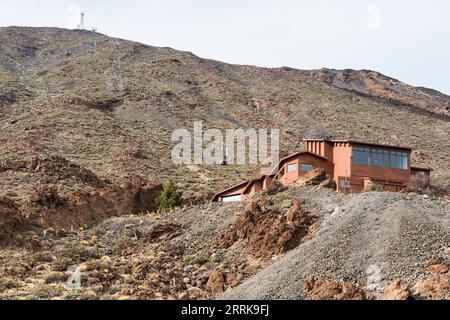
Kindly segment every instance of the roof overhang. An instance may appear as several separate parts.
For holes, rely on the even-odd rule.
[[[216,193],[211,200],[211,202],[213,202],[222,194],[229,191],[237,188],[242,187],[245,185],[248,185],[250,181],[248,180],[247,180],[232,186],[228,188],[222,190]],[[242,195],[242,192],[241,193]]]
[[[317,158],[319,158],[323,160],[328,161],[328,159],[320,155],[313,153],[309,151],[300,151],[287,156],[281,159],[278,163],[272,170],[270,175],[272,175],[272,176],[276,174],[282,166],[282,164],[291,158],[298,156],[302,154],[308,154]]]

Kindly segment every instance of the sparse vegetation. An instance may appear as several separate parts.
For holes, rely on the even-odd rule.
[[[65,257],[58,257],[52,264],[52,270],[55,271],[60,271],[58,272],[66,271],[68,267],[74,263],[72,260],[72,259]]]
[[[195,255],[187,255],[182,257],[185,264],[190,265],[195,264],[199,264],[201,265],[206,263],[207,261],[208,263],[208,259],[204,257]]]
[[[51,253],[47,252],[38,252],[34,254],[33,254],[31,258],[31,259],[34,263],[45,262],[51,262],[53,261],[53,257]]]
[[[115,243],[114,250],[116,252],[120,252],[129,248],[133,246],[134,244],[133,239],[127,236],[123,236]]]
[[[17,280],[10,278],[0,278],[0,291],[2,291],[15,288],[19,286],[19,284]]]
[[[62,252],[62,256],[66,258],[68,258],[74,263],[84,262],[94,258],[94,259],[98,258],[98,256],[94,250],[90,249],[87,248],[81,245],[77,246],[73,246],[66,249]]]
[[[62,272],[53,272],[46,276],[44,280],[45,284],[57,283],[66,282],[68,278],[68,276],[66,273]]]

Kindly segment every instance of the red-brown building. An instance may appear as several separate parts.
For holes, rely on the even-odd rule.
[[[412,149],[408,147],[377,144],[346,140],[306,139],[306,150],[292,154],[280,160],[269,175],[246,181],[227,189],[221,191],[215,194],[212,201],[216,202],[239,201],[261,190],[269,188],[273,180],[279,180],[285,187],[301,176],[316,168],[323,168],[336,184],[336,191],[344,193],[364,191],[374,184],[381,187],[383,191],[389,191],[400,192],[409,189],[419,189],[430,183],[430,168],[411,167],[411,153]]]

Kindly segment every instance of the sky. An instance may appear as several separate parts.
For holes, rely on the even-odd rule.
[[[246,64],[270,67],[287,66],[300,69],[332,68],[337,69],[366,69],[375,70],[409,84],[431,88],[450,95],[450,1],[444,0],[240,0],[131,0],[124,1],[110,0],[0,0],[0,26],[50,26],[74,28],[79,24],[79,11],[85,11],[85,28],[97,27],[100,33],[156,46],[165,46],[192,52],[198,56],[236,64]]]

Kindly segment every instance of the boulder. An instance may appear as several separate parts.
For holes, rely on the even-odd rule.
[[[405,284],[402,283],[400,279],[395,279],[387,286],[384,292],[384,300],[405,300],[409,298],[410,294],[408,288]]]
[[[213,295],[217,295],[223,293],[224,291],[225,281],[225,277],[223,273],[219,271],[215,270],[209,273],[208,282],[207,281],[207,286],[211,291]]]
[[[325,170],[321,168],[317,168],[313,170],[298,178],[294,181],[294,185],[301,186],[299,187],[310,186],[318,186],[326,188],[330,188],[334,187],[334,184],[331,178],[327,175]]]

